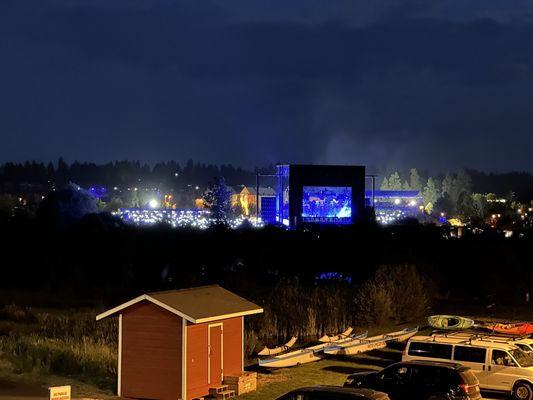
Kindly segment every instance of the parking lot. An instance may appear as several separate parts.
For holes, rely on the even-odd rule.
[[[240,396],[243,400],[272,400],[285,393],[298,387],[318,385],[342,385],[347,375],[360,371],[378,370],[401,360],[401,349],[388,347],[384,349],[376,350],[360,355],[349,357],[326,358],[320,361],[291,368],[271,370],[257,369],[258,375],[258,388],[256,392],[251,393]],[[483,393],[483,400],[503,400],[509,397]]]

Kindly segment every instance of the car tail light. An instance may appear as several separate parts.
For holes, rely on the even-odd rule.
[[[460,390],[462,390],[464,394],[470,394],[477,393],[477,391],[478,385],[472,385],[464,384],[460,384],[459,386]]]

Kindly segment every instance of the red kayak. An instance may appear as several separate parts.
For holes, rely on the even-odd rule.
[[[500,324],[488,325],[488,328],[494,332],[502,334],[515,335],[520,335],[520,336],[533,334],[533,323],[514,323],[512,324]]]

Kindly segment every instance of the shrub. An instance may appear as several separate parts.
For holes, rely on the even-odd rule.
[[[417,268],[413,265],[401,265],[392,267],[380,267],[376,273],[375,279],[383,285],[391,298],[394,318],[398,322],[407,322],[420,319],[427,314],[429,307],[429,300],[426,280],[418,273]]]
[[[1,308],[0,309],[0,320],[9,321],[20,323],[33,323],[37,321],[37,318],[35,314],[31,309],[32,308],[17,306],[13,304],[11,305],[7,305]]]
[[[388,325],[393,318],[393,310],[392,299],[384,284],[372,279],[363,284],[354,301],[357,310],[358,320],[361,325],[369,327],[374,326],[381,326]]]

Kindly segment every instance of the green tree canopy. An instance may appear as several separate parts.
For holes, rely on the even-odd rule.
[[[212,217],[218,222],[226,222],[231,210],[231,192],[227,186],[224,178],[219,176],[214,178],[213,182],[210,184],[203,197],[204,203],[206,208],[211,211]]]
[[[434,206],[439,198],[440,197],[440,193],[434,180],[430,177],[427,182],[427,183],[422,192],[423,204],[424,202],[424,207],[426,207],[430,204]]]
[[[422,185],[420,176],[416,168],[412,168],[410,171],[410,187],[413,191],[414,190],[422,191]]]
[[[388,185],[389,189],[387,190],[402,190],[402,182],[400,176],[398,172],[393,172],[390,176],[388,180]]]

